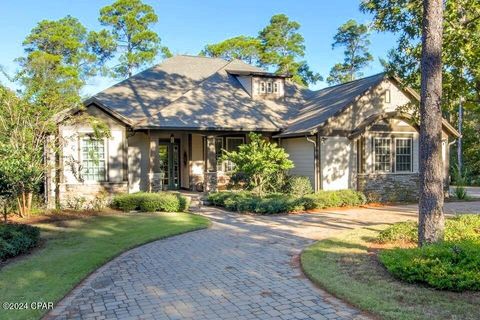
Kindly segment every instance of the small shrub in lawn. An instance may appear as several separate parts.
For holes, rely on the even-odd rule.
[[[8,223],[4,224],[0,224],[0,260],[2,260],[16,256],[27,252],[31,249],[37,245],[40,237],[40,232],[39,228],[27,225],[21,224],[15,224]]]
[[[397,248],[380,252],[379,257],[380,261],[392,275],[404,281],[411,283],[423,283],[438,289],[457,291],[474,290],[480,290],[480,241],[463,240],[458,242],[443,242],[425,246],[420,248],[413,248],[407,249]]]
[[[127,212],[134,210],[138,210],[144,212],[153,212],[157,211],[166,212],[173,212],[184,211],[188,209],[189,203],[188,199],[180,194],[166,192],[152,193],[138,192],[140,193],[128,194],[123,194],[115,196],[112,202],[113,207]]]
[[[480,215],[476,214],[465,214],[450,218],[445,220],[445,229],[444,240],[447,241],[472,240],[480,240]],[[418,223],[413,221],[405,222],[396,223],[381,231],[377,239],[381,243],[410,242],[416,242],[418,239]]]
[[[291,176],[287,178],[287,179],[284,190],[284,193],[294,196],[298,196],[300,197],[313,193],[311,182],[309,178],[304,176]]]

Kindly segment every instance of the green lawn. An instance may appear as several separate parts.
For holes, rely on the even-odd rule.
[[[91,272],[122,252],[147,242],[206,227],[210,224],[207,218],[185,213],[155,213],[141,214],[137,213],[99,216],[88,218],[68,220],[55,223],[49,223],[37,224],[42,230],[42,237],[45,241],[42,247],[31,254],[10,263],[0,269],[0,302],[13,302],[58,301]],[[0,310],[0,319],[38,319],[44,312],[32,309],[20,311],[10,311]]]
[[[480,292],[457,293],[453,292],[439,291],[425,287],[401,282],[391,277],[378,261],[375,253],[377,249],[372,241],[384,226],[362,229],[344,233],[336,238],[320,241],[306,249],[302,254],[301,259],[302,267],[309,278],[323,288],[340,298],[383,319],[478,319],[480,311]]]

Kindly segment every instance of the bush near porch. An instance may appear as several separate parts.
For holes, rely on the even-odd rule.
[[[10,258],[14,257],[27,252],[33,248],[38,244],[40,236],[40,230],[36,227],[27,225],[10,223],[6,223],[4,224],[0,224],[0,261]]]
[[[232,211],[265,214],[286,213],[305,210],[322,209],[330,207],[359,206],[366,203],[366,197],[360,192],[352,190],[339,190],[337,191],[324,191],[298,196],[290,194],[274,193],[263,196],[258,196],[257,194],[247,191],[227,191],[210,193],[207,198],[213,205],[220,206]]]
[[[165,192],[154,193],[138,192],[139,193],[127,194],[123,194],[115,196],[112,201],[112,205],[115,209],[119,209],[126,212],[137,210],[143,212],[183,212],[188,210],[189,206],[189,199],[179,193]]]

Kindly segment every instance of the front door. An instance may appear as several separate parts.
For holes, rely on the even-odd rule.
[[[180,150],[178,142],[170,143],[172,142],[165,142],[161,141],[159,144],[159,164],[161,176],[162,186],[162,190],[179,189],[180,177]]]

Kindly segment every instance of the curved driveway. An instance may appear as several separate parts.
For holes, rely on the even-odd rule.
[[[313,214],[262,217],[239,215],[212,208],[204,208],[198,212],[208,217],[214,222],[210,228],[156,241],[127,252],[97,270],[59,303],[51,313],[47,315],[47,319],[254,319],[364,319],[368,317],[312,285],[302,274],[298,264],[298,257],[301,250],[314,241],[352,228],[416,218],[416,206],[399,206],[395,207],[337,210]],[[458,211],[463,212],[480,211],[480,202],[447,204],[447,211]]]

